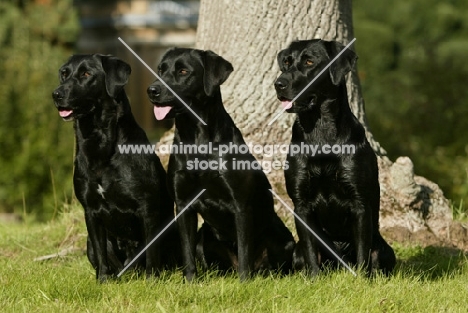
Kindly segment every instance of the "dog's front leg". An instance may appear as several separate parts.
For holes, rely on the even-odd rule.
[[[191,207],[180,216],[177,220],[181,241],[182,255],[184,267],[183,272],[184,276],[187,281],[191,281],[195,278],[197,273],[195,260],[196,248],[197,226],[197,214],[195,210]],[[177,203],[177,215],[186,206],[181,203]]]
[[[96,262],[96,277],[100,282],[104,282],[108,280],[114,274],[108,264],[107,245],[107,232],[106,230],[99,221],[87,214],[85,209],[85,219],[88,232],[89,239],[91,243],[93,251],[94,258]]]
[[[371,267],[370,256],[372,241],[372,222],[370,214],[366,214],[366,210],[363,208],[357,211],[356,218],[356,222],[354,223],[353,232],[354,242],[356,249],[356,264],[359,269],[365,270],[367,274],[371,274]]]
[[[146,252],[146,273],[147,279],[155,275],[159,275],[162,270],[161,253],[161,241],[165,239],[163,235],[150,245]],[[144,221],[146,244],[149,244],[155,237],[159,232],[158,225],[160,225],[159,218],[153,218],[145,217]]]
[[[306,274],[310,276],[314,276],[318,274],[320,269],[319,266],[319,244],[317,240],[307,228],[303,224],[303,223],[296,218],[295,223],[298,235],[300,242],[299,248],[302,249],[301,254],[304,259],[304,263]],[[302,211],[296,207],[295,211],[299,218],[304,222],[312,229],[316,232],[318,228],[312,220],[307,213],[300,212]],[[309,211],[306,208],[305,212]]]
[[[250,278],[253,268],[253,260],[254,258],[253,253],[254,249],[253,244],[257,238],[253,238],[253,217],[247,212],[241,212],[237,211],[235,219],[236,223],[237,238],[238,254],[238,269],[240,280],[244,281]]]

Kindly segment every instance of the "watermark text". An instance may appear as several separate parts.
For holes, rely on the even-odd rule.
[[[262,145],[249,142],[249,143],[239,145],[231,142],[226,144],[215,144],[211,143],[198,145],[194,144],[185,144],[182,142],[178,144],[162,144],[157,147],[156,145],[140,145],[124,144],[118,145],[119,154],[148,154],[157,153],[161,155],[175,154],[192,155],[198,154],[205,155],[209,154],[221,157],[228,155],[251,154],[262,155],[265,157],[271,157],[279,155],[287,155],[291,156],[300,155],[307,155],[311,156],[336,154],[337,155],[350,155],[355,154],[356,148],[354,144],[322,144],[324,145],[302,143],[298,144],[266,144]]]

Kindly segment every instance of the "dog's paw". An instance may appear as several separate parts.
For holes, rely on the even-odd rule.
[[[251,270],[245,269],[244,270],[240,270],[238,271],[240,282],[246,282],[250,280],[253,276],[253,272]]]
[[[146,271],[146,280],[150,280],[154,281],[158,279],[161,276],[162,270],[153,268],[147,268]]]
[[[97,277],[98,282],[102,284],[105,283],[115,280],[115,276],[114,275],[106,274],[102,274]]]
[[[114,280],[118,279],[117,278],[116,274],[114,272],[107,270],[102,270],[100,271],[96,271],[96,278],[99,283],[105,283]]]
[[[304,271],[305,276],[310,277],[308,278],[313,278],[317,277],[320,273],[320,268],[317,264],[317,266],[305,266],[303,271]]]
[[[195,281],[197,277],[197,275],[196,271],[184,271],[184,273],[185,281],[190,283]]]

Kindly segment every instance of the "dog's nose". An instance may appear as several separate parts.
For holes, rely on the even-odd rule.
[[[62,93],[58,90],[54,90],[52,94],[53,99],[56,100],[62,100],[64,97]]]
[[[279,80],[278,78],[274,84],[276,89],[280,90],[284,90],[287,86],[287,82],[284,80],[279,78]]]
[[[148,87],[147,92],[148,96],[151,98],[158,97],[161,93],[161,88],[158,86],[152,85]]]

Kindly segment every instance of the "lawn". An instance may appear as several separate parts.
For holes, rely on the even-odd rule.
[[[398,264],[393,276],[368,279],[361,276],[355,277],[343,270],[324,273],[312,280],[298,273],[285,277],[258,277],[246,283],[240,283],[235,275],[219,276],[214,272],[205,273],[194,283],[184,283],[181,272],[168,272],[157,280],[148,280],[133,273],[127,273],[118,281],[99,284],[94,280],[94,273],[84,253],[86,233],[81,209],[77,204],[66,208],[52,221],[46,224],[35,223],[27,220],[20,224],[0,224],[0,312],[227,312],[468,312],[468,256],[457,250],[438,247],[422,247],[399,244],[393,244],[397,254]],[[64,256],[38,261],[33,259],[59,252],[68,251]]]

